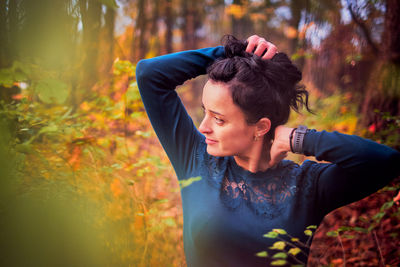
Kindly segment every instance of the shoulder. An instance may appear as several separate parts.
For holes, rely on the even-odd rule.
[[[287,180],[296,185],[297,190],[302,192],[302,194],[313,194],[318,184],[318,178],[321,172],[331,164],[329,163],[319,163],[314,161],[308,160],[304,161],[302,164],[298,164],[292,161],[288,160],[283,160],[277,167],[282,169],[282,175],[285,181]]]
[[[306,160],[301,164],[296,163],[290,160],[283,160],[278,166],[278,168],[282,168],[283,169],[285,174],[298,177],[308,176],[310,177],[314,176],[318,176],[321,171],[329,166],[332,163],[320,163],[310,160]]]

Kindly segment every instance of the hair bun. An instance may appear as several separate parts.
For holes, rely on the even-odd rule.
[[[222,41],[224,45],[225,50],[225,54],[227,58],[232,58],[236,56],[245,57],[249,55],[250,54],[246,53],[247,42],[245,41],[240,40],[235,37],[231,35],[225,35],[222,39]]]

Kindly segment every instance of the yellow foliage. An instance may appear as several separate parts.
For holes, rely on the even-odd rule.
[[[357,124],[357,120],[358,121],[356,117],[347,117],[349,118],[345,118],[341,121],[337,123],[333,126],[333,130],[348,134],[354,134],[356,129]]]
[[[254,13],[250,15],[250,17],[252,21],[257,21],[259,20],[263,21],[267,20],[267,16],[265,14],[259,13]]]
[[[246,14],[247,10],[247,8],[241,5],[234,4],[230,4],[232,5],[228,6],[226,10],[227,14],[234,16],[236,19],[240,19],[241,18]]]
[[[90,108],[89,104],[87,103],[89,102],[84,101],[80,106],[80,108],[84,111],[88,111]]]
[[[297,248],[291,248],[288,252],[288,254],[297,255],[301,250],[300,249],[296,247]]]
[[[285,242],[281,241],[278,241],[274,243],[273,246],[269,247],[272,249],[282,250],[284,249],[286,245]]]

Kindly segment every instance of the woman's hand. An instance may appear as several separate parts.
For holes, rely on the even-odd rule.
[[[246,48],[246,52],[250,53],[254,53],[255,55],[259,56],[263,59],[271,59],[277,52],[277,47],[273,44],[267,41],[263,38],[258,36],[259,35],[252,35],[254,36],[250,36],[247,40],[248,44]]]
[[[290,133],[292,132],[293,128],[286,127],[286,126],[281,125],[275,128],[275,138],[271,146],[270,153],[270,159],[269,166],[272,167],[276,166],[277,164],[287,156],[287,153],[291,151],[290,146]]]

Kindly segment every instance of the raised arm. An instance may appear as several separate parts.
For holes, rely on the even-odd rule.
[[[371,194],[388,184],[391,180],[400,175],[400,153],[388,147],[366,139],[353,135],[347,135],[336,132],[317,132],[314,130],[307,133],[304,140],[304,146],[303,153],[306,155],[312,155],[321,160],[332,162],[332,164],[322,164],[317,183],[318,204],[321,208],[321,212],[327,213],[334,209],[358,200]]]
[[[302,153],[307,156],[315,156],[317,160],[331,162],[324,164],[315,164],[313,170],[317,180],[315,184],[318,210],[323,215],[339,207],[358,200],[371,194],[388,184],[391,180],[400,175],[400,153],[384,145],[353,135],[348,135],[335,132],[318,131],[312,130],[305,134],[303,145]],[[275,132],[275,139],[271,151],[271,165],[277,164],[291,149],[289,141],[291,132],[294,129],[283,126],[278,126]]]
[[[194,155],[194,151],[198,143],[201,138],[201,134],[197,131],[191,119],[187,113],[175,90],[177,86],[182,84],[187,80],[206,73],[206,68],[216,59],[224,56],[224,52],[223,47],[216,47],[175,53],[139,61],[136,70],[136,77],[141,96],[147,113],[150,119],[151,123],[179,178],[189,171]]]

